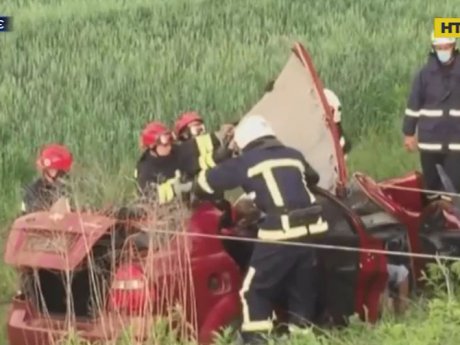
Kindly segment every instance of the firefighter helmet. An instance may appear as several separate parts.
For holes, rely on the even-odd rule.
[[[160,122],[155,121],[147,124],[143,130],[141,134],[141,147],[146,148],[160,144],[166,145],[172,142],[173,139],[170,131],[167,126]]]
[[[337,123],[341,122],[341,104],[339,99],[337,95],[332,91],[326,88],[323,90],[329,105],[332,109],[334,122]]]
[[[456,43],[456,39],[452,37],[435,37],[434,32],[434,30],[431,35],[431,44],[434,46],[439,45],[450,44],[454,44]]]
[[[179,138],[183,132],[191,123],[196,122],[200,122],[202,125],[204,121],[202,118],[197,112],[191,111],[190,112],[186,112],[181,114],[175,123],[175,133]]]
[[[234,131],[234,140],[239,149],[243,149],[250,143],[254,141],[263,137],[270,136],[275,136],[275,132],[265,118],[260,115],[249,115],[241,120],[237,126]]]
[[[70,171],[73,163],[73,158],[72,154],[68,148],[63,145],[57,144],[48,144],[43,147],[40,152],[38,156],[37,162],[37,166],[39,170],[43,170],[54,169],[58,171],[66,172],[66,173]]]

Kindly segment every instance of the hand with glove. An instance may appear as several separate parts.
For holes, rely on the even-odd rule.
[[[173,187],[176,194],[177,195],[179,195],[191,192],[193,185],[193,181],[185,176],[179,176],[181,177],[175,179]]]

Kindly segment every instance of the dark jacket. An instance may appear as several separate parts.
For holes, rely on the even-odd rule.
[[[405,112],[403,123],[403,133],[408,136],[414,135],[417,131],[420,150],[434,151],[449,150],[460,150],[460,58],[455,50],[455,61],[450,65],[446,66],[441,64],[434,53],[430,54],[427,62],[416,75],[413,80],[412,87]]]
[[[199,136],[191,138],[180,144],[181,170],[182,173],[192,179],[202,170],[214,167],[218,163],[226,159],[231,157],[231,151],[221,144],[215,133],[208,133]]]
[[[317,212],[310,220],[305,219],[295,220],[292,211],[307,210],[312,210],[312,206],[316,204],[316,199],[308,188],[319,183],[319,176],[307,162],[299,151],[285,146],[271,136],[254,142],[246,147],[240,156],[226,160],[214,168],[199,173],[198,180],[198,185],[205,191],[209,193],[241,187],[247,194],[254,192],[256,196],[254,201],[259,210],[263,212],[265,216],[260,225],[259,235],[262,239],[261,233],[272,230],[284,232],[277,239],[297,237],[288,232],[294,229],[300,235],[299,228],[305,229],[305,225],[315,224],[321,221],[321,211]],[[307,234],[303,233],[300,237]]]
[[[162,204],[171,201],[176,195],[174,185],[175,181],[180,178],[180,163],[178,147],[174,145],[171,153],[167,156],[161,157],[150,154],[149,150],[144,151],[137,164],[135,171],[135,176],[139,188],[139,192],[143,195],[150,198],[157,198],[157,201]]]
[[[49,210],[52,205],[61,197],[69,197],[69,189],[66,185],[65,180],[61,178],[52,183],[49,182],[43,178],[38,178],[31,184],[25,187],[21,210],[23,214],[34,212]]]

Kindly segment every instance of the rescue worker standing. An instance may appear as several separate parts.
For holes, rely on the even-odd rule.
[[[172,201],[179,192],[178,186],[182,187],[183,191],[186,192],[185,185],[180,185],[180,161],[177,148],[173,142],[173,136],[170,130],[161,122],[151,122],[146,125],[141,134],[141,147],[144,151],[137,164],[135,175],[140,191],[143,195],[149,198],[154,198],[160,205]]]
[[[231,157],[232,152],[227,147],[227,143],[224,138],[220,139],[215,133],[207,133],[206,127],[202,118],[197,112],[185,112],[179,117],[175,123],[175,134],[177,138],[181,143],[181,159],[183,163],[182,172],[193,178],[197,175],[199,171],[214,167],[216,163]],[[227,125],[224,132],[230,132],[231,126]]]
[[[37,170],[41,173],[41,177],[36,180],[25,188],[21,209],[23,214],[45,210],[49,210],[53,204],[61,198],[68,196],[68,190],[65,181],[65,179],[70,171],[73,163],[73,156],[69,149],[65,146],[58,144],[50,144],[44,146],[39,153],[36,163]]]
[[[262,240],[297,241],[307,240],[309,236],[324,233],[328,228],[327,223],[322,220],[320,206],[316,204],[314,196],[308,188],[318,183],[320,177],[310,166],[299,151],[285,146],[278,141],[273,130],[262,116],[254,115],[245,118],[239,123],[234,132],[234,140],[241,152],[240,156],[226,160],[212,169],[200,171],[197,180],[197,190],[212,194],[219,191],[242,187],[247,194],[255,193],[254,203],[265,215],[259,226],[258,238]],[[272,328],[273,305],[281,292],[288,297],[289,324],[293,326],[305,327],[307,322],[313,318],[315,299],[315,280],[314,276],[316,256],[314,249],[273,243],[256,243],[254,249],[240,295],[243,308],[242,336],[246,343],[257,343],[261,340],[259,332],[269,332]]]
[[[442,184],[435,165],[440,164],[451,179],[457,191],[460,191],[460,60],[454,38],[435,38],[432,33],[432,49],[427,62],[414,78],[403,122],[404,144],[408,151],[420,150],[420,160],[425,183],[425,188],[429,190],[442,191]],[[427,193],[427,201],[439,200],[439,193]],[[416,130],[418,138],[414,137]]]

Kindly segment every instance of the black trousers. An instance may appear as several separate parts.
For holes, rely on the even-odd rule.
[[[274,311],[274,303],[279,300],[280,293],[287,297],[289,324],[302,328],[309,325],[309,321],[313,319],[315,311],[317,279],[316,264],[316,252],[309,248],[263,243],[255,243],[254,251],[250,261],[250,266],[245,278],[240,294],[243,308],[242,336],[245,343],[256,344],[260,339],[260,333],[270,332],[273,324],[272,316]]]
[[[442,152],[420,151],[420,158],[422,170],[424,178],[425,188],[429,190],[441,191],[445,191],[436,167],[437,163],[441,165],[451,180],[457,192],[460,192],[460,152],[454,151]],[[431,193],[425,193],[427,201],[431,201],[440,198],[439,194]]]

